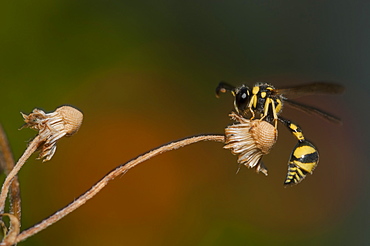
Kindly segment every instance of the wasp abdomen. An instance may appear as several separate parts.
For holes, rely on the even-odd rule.
[[[319,160],[319,155],[317,150],[315,146],[307,140],[303,140],[297,144],[292,153],[288,165],[288,171],[286,179],[284,183],[286,185],[290,185],[299,183],[305,178],[308,173],[312,174],[313,171],[317,165]]]

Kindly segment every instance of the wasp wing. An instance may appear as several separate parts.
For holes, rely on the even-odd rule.
[[[296,109],[297,109],[306,113],[316,115],[321,117],[324,118],[324,119],[336,124],[342,124],[342,121],[338,118],[337,117],[330,114],[314,107],[302,104],[288,99],[287,99],[283,101],[286,103],[284,104]]]
[[[306,84],[288,88],[275,89],[273,90],[273,94],[278,95],[282,95],[285,97],[289,98],[293,98],[310,95],[318,95],[323,94],[321,95],[334,94],[339,94],[344,92],[344,87],[341,85],[333,83],[325,82],[313,82],[315,83]]]

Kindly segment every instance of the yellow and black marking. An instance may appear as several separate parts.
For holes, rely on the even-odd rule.
[[[304,136],[301,128],[296,124],[292,122],[281,117],[279,119],[292,133],[297,139],[299,143],[295,147],[291,155],[290,159],[288,163],[288,171],[286,179],[284,183],[286,185],[296,184],[300,182],[305,178],[308,173],[312,174],[313,171],[317,165],[319,160],[318,158],[319,156],[317,148],[313,144],[306,140]]]
[[[278,116],[282,109],[283,105],[283,99],[282,95],[276,94],[274,92],[274,87],[267,83],[258,83],[250,89],[247,85],[243,85],[239,87],[234,87],[222,81],[216,89],[216,94],[217,96],[222,92],[230,91],[235,96],[234,105],[236,112],[247,118],[252,119],[256,118],[261,120],[265,120],[271,123],[273,122],[277,125]]]
[[[312,174],[313,171],[317,165],[319,160],[319,155],[317,150],[315,146],[307,140],[302,141],[298,142],[291,155],[288,165],[288,171],[286,179],[283,185],[291,185],[300,183],[304,179],[308,173]]]
[[[316,108],[298,103],[287,98],[309,95],[320,94],[338,94],[344,92],[344,87],[340,85],[326,82],[316,82],[309,84],[288,88],[276,89],[271,84],[265,83],[256,83],[251,89],[245,85],[235,87],[225,82],[221,82],[216,89],[217,96],[221,93],[230,91],[234,97],[234,105],[236,112],[244,118],[251,120],[256,118],[274,124],[276,129],[278,120],[284,124],[291,132],[298,141],[298,142],[291,155],[288,165],[288,173],[285,181],[285,185],[297,184],[303,180],[307,174],[312,172],[318,163],[319,157],[318,151],[314,145],[305,139],[302,130],[298,125],[280,117],[284,103],[292,107],[306,112],[315,114],[328,120],[335,123],[341,123],[340,119]]]
[[[256,114],[256,117],[262,120],[266,118],[266,120],[271,122],[273,120],[275,123],[275,127],[276,127],[278,116],[282,108],[282,99],[280,95],[273,95],[274,86],[266,83],[257,83],[252,89],[250,94],[252,95],[248,104],[248,110],[253,114],[252,120]],[[236,103],[237,107],[239,107],[241,103]]]
[[[288,127],[291,131],[294,136],[299,140],[297,141],[303,141],[304,139],[304,138],[301,128],[297,125],[293,123],[290,122],[289,126]]]
[[[304,141],[305,139],[304,135],[303,134],[302,130],[298,125],[294,123],[289,120],[285,119],[281,117],[279,117],[280,122],[282,122],[292,133],[297,139],[299,141]]]

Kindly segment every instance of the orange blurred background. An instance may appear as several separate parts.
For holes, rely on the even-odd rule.
[[[238,167],[236,158],[219,143],[203,142],[156,157],[136,167],[112,182],[89,202],[54,225],[18,245],[314,245],[369,245],[369,235],[368,158],[367,154],[369,131],[364,123],[369,119],[367,98],[370,57],[368,26],[370,5],[366,3],[291,1],[229,1],[225,3],[210,1],[194,1],[180,2],[167,0],[158,2],[104,1],[22,1],[1,3],[0,12],[0,41],[1,121],[8,135],[15,159],[19,158],[35,132],[29,129],[17,130],[23,123],[19,112],[29,113],[36,107],[51,111],[63,104],[71,104],[84,111],[84,122],[77,135],[59,141],[56,153],[51,161],[42,164],[33,154],[20,173],[22,200],[22,229],[28,228],[71,202],[115,167],[151,149],[171,141],[202,133],[221,133],[230,122],[227,115],[232,109],[232,97],[228,94],[216,99],[214,91],[221,79],[235,85],[243,83],[252,85],[257,81],[271,82],[276,86],[292,86],[318,80],[336,81],[346,86],[346,94],[339,96],[310,96],[299,101],[323,109],[343,118],[343,126],[333,125],[319,118],[286,108],[283,115],[301,126],[307,138],[317,145],[320,152],[319,167],[298,186],[283,188],[289,156],[297,140],[280,124],[278,142],[270,154],[262,159],[269,170],[268,178],[244,167],[236,174]]]

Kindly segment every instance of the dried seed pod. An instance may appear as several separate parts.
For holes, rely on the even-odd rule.
[[[70,106],[61,106],[54,111],[50,113],[46,113],[42,110],[38,109],[34,109],[33,112],[28,115],[21,113],[24,119],[25,123],[24,127],[28,127],[39,131],[39,136],[42,143],[39,147],[41,151],[39,157],[41,160],[42,158],[44,162],[50,160],[54,154],[56,149],[56,141],[65,136],[70,136],[77,132],[83,121],[83,116],[82,112],[77,109]]]
[[[224,149],[230,149],[233,154],[238,155],[238,163],[242,164],[250,168],[257,167],[257,172],[261,172],[267,175],[267,170],[260,161],[263,155],[268,154],[275,143],[277,139],[277,129],[272,125],[266,121],[246,119],[239,115],[234,113],[230,114],[230,115],[233,120],[237,121],[237,123],[227,127],[225,130],[226,139]]]
[[[277,131],[273,125],[265,121],[255,120],[251,121],[251,126],[250,131],[252,136],[255,141],[256,146],[261,150],[262,154],[268,154],[275,143],[277,138]]]
[[[65,130],[67,131],[66,136],[70,136],[77,132],[79,129],[81,125],[83,120],[83,116],[82,112],[77,109],[70,106],[61,106],[54,111],[58,112],[61,117],[63,118]]]

